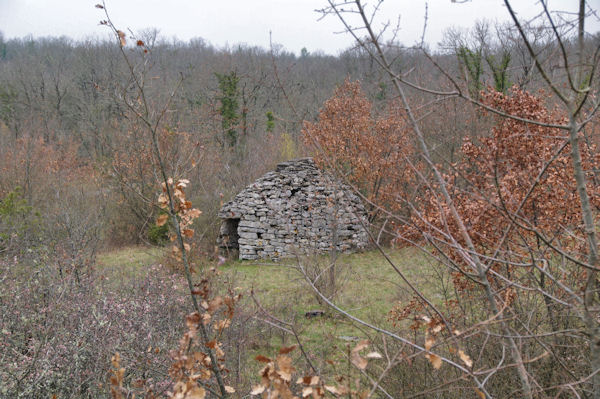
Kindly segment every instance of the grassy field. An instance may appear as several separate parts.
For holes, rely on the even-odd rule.
[[[96,271],[105,276],[109,281],[116,282],[122,281],[126,279],[136,279],[146,275],[149,266],[160,261],[163,256],[164,249],[155,247],[147,247],[140,246],[136,247],[129,247],[102,253],[97,256]]]
[[[294,325],[307,349],[313,352],[323,352],[323,342],[331,342],[332,346],[365,337],[366,332],[320,301],[297,268],[299,263],[313,272],[326,268],[329,264],[329,256],[317,256],[300,259],[288,259],[280,262],[262,261],[230,261],[220,267],[220,288],[233,288],[244,296],[238,309],[262,325],[259,345],[255,345],[255,352],[263,352],[293,343],[293,337],[261,321],[272,320],[251,299],[251,291],[262,308],[270,314]],[[389,311],[399,303],[406,303],[413,297],[413,293],[379,252],[370,251],[361,253],[340,255],[336,263],[336,286],[333,298],[335,303],[347,312],[366,321],[382,326],[393,328],[388,318]],[[163,252],[157,248],[132,247],[99,255],[98,268],[110,278],[121,280],[143,276],[149,265],[163,261]],[[410,281],[430,295],[441,284],[440,276],[435,275],[430,258],[415,249],[390,250],[389,255],[395,264]],[[306,317],[306,313],[315,310],[325,311],[324,316]]]
[[[381,335],[356,323],[320,302],[299,269],[300,264],[312,275],[327,268],[331,262],[327,255],[279,261],[229,261],[216,268],[221,272],[212,285],[213,295],[221,295],[229,290],[242,294],[242,299],[236,307],[236,313],[231,326],[220,339],[226,349],[228,364],[235,386],[247,389],[255,384],[264,364],[256,361],[257,354],[273,358],[281,347],[297,344],[294,335],[273,325],[278,323],[272,316],[287,323],[283,326],[296,332],[310,361],[324,378],[332,382],[341,374],[353,379],[360,376],[350,365],[348,356],[359,340],[367,338],[374,346],[370,349],[383,353],[401,350],[399,345],[388,340],[386,349]],[[415,294],[377,250],[359,253],[340,255],[336,262],[336,289],[332,301],[343,310],[362,320],[418,341],[424,340],[424,334],[407,328],[413,321],[407,320],[396,326],[390,318],[390,312],[394,307],[407,305]],[[99,255],[97,269],[115,286],[146,277],[152,278],[151,273],[174,264],[166,258],[167,251],[153,248],[132,247],[106,253]],[[441,288],[449,286],[448,275],[441,270],[430,257],[414,248],[388,249],[388,255],[403,275],[433,302],[442,303]],[[293,354],[293,362],[299,373],[310,372],[309,363],[297,349]],[[177,294],[191,311],[183,276],[180,274]],[[306,312],[321,310],[323,315],[306,318]],[[195,268],[214,267],[215,263],[195,264]],[[369,366],[375,373],[384,363]],[[165,354],[174,347],[164,347]],[[260,305],[256,305],[252,295]]]

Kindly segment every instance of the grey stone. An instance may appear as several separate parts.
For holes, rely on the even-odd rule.
[[[245,220],[241,220],[239,223],[239,228],[249,227],[252,228],[258,228],[262,227],[262,223],[259,221],[253,221]]]
[[[280,163],[275,171],[267,173],[248,186],[233,199],[222,207],[217,215],[223,220],[218,241],[220,247],[231,249],[232,245],[239,245],[239,259],[271,258],[275,260],[311,251],[326,252],[335,246],[339,251],[352,251],[365,248],[368,244],[368,235],[363,227],[367,221],[366,211],[359,198],[346,186],[335,179],[329,174],[318,169],[310,157]],[[337,241],[333,242],[335,236]]]

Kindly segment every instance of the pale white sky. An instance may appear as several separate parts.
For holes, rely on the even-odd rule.
[[[201,37],[210,43],[220,47],[226,44],[233,45],[240,43],[269,47],[269,30],[273,35],[273,41],[298,54],[303,46],[312,52],[321,50],[329,54],[335,54],[353,44],[348,34],[334,34],[341,29],[341,23],[332,15],[319,22],[319,14],[313,10],[326,6],[327,0],[107,0],[106,4],[113,20],[119,29],[137,31],[145,28],[154,27],[159,29],[161,37],[170,39],[174,37],[186,41],[194,37]],[[93,7],[99,0],[0,0],[0,30],[6,38],[33,36],[66,36],[78,39],[107,36],[106,28],[97,24],[103,17],[102,11]],[[426,40],[433,46],[441,40],[443,29],[452,26],[471,27],[475,20],[483,18],[491,20],[506,21],[509,15],[501,0],[475,0],[460,4],[447,0],[428,0],[429,16]],[[421,37],[425,8],[425,0],[385,0],[380,15],[380,23],[389,20],[395,23],[397,16],[401,16],[400,42],[407,45],[413,44]],[[536,0],[513,0],[514,7],[522,18],[530,18],[540,11]],[[549,0],[551,8],[572,9],[577,6],[578,0]],[[600,30],[598,18],[590,17],[587,23],[588,31],[595,32]],[[595,8],[600,8],[600,0],[589,0],[588,4]]]

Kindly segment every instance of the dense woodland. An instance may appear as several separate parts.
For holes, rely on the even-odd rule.
[[[155,397],[190,398],[260,395],[264,397],[346,397],[600,398],[600,266],[597,237],[600,214],[600,120],[597,114],[600,35],[585,30],[584,21],[597,16],[593,3],[582,1],[579,15],[550,13],[540,1],[540,14],[535,20],[502,24],[480,21],[468,29],[450,29],[439,47],[407,46],[398,41],[383,42],[369,16],[378,10],[356,0],[343,7],[332,1],[322,12],[338,18],[358,43],[336,56],[303,52],[297,56],[276,43],[269,49],[244,46],[217,48],[200,38],[185,42],[164,40],[156,30],[131,33],[113,25],[105,6],[97,5],[99,18],[114,40],[75,41],[65,38],[0,39],[0,362],[0,397],[112,398]],[[391,272],[393,300],[358,316],[343,301],[345,284],[362,279],[360,264],[347,268],[337,252],[325,257],[300,255],[285,264],[287,279],[325,311],[326,327],[352,335],[350,343],[331,345],[332,336],[315,342],[298,309],[289,307],[282,282],[261,300],[236,286],[236,261],[224,258],[215,247],[220,206],[278,162],[307,155],[355,189],[368,207],[372,252],[357,262],[374,262]],[[130,275],[108,271],[97,258],[133,246],[155,249],[155,261]],[[360,32],[344,24],[349,8],[364,19]],[[425,286],[410,277],[417,262],[420,274],[431,276]],[[257,270],[280,266],[256,264]]]

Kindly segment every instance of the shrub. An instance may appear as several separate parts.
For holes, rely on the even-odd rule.
[[[62,397],[92,398],[104,397],[107,391],[106,380],[111,354],[118,351],[136,371],[127,375],[128,382],[142,379],[156,391],[160,392],[170,387],[167,373],[170,362],[168,351],[176,346],[182,330],[180,319],[189,309],[181,277],[165,273],[158,265],[149,269],[143,278],[117,281],[100,275],[84,275],[78,284],[72,273],[60,278],[57,269],[47,264],[26,275],[18,272],[24,266],[5,262],[0,264],[0,356],[3,365],[0,369],[0,397],[29,397],[33,398]]]
[[[160,226],[156,225],[152,225],[148,230],[147,235],[148,241],[154,245],[162,246],[166,244],[169,240],[169,229],[167,224],[165,224]]]
[[[0,201],[0,252],[5,252],[10,254],[20,248],[29,247],[39,239],[40,221],[40,214],[31,207],[23,197],[21,188],[17,187],[3,197]]]

